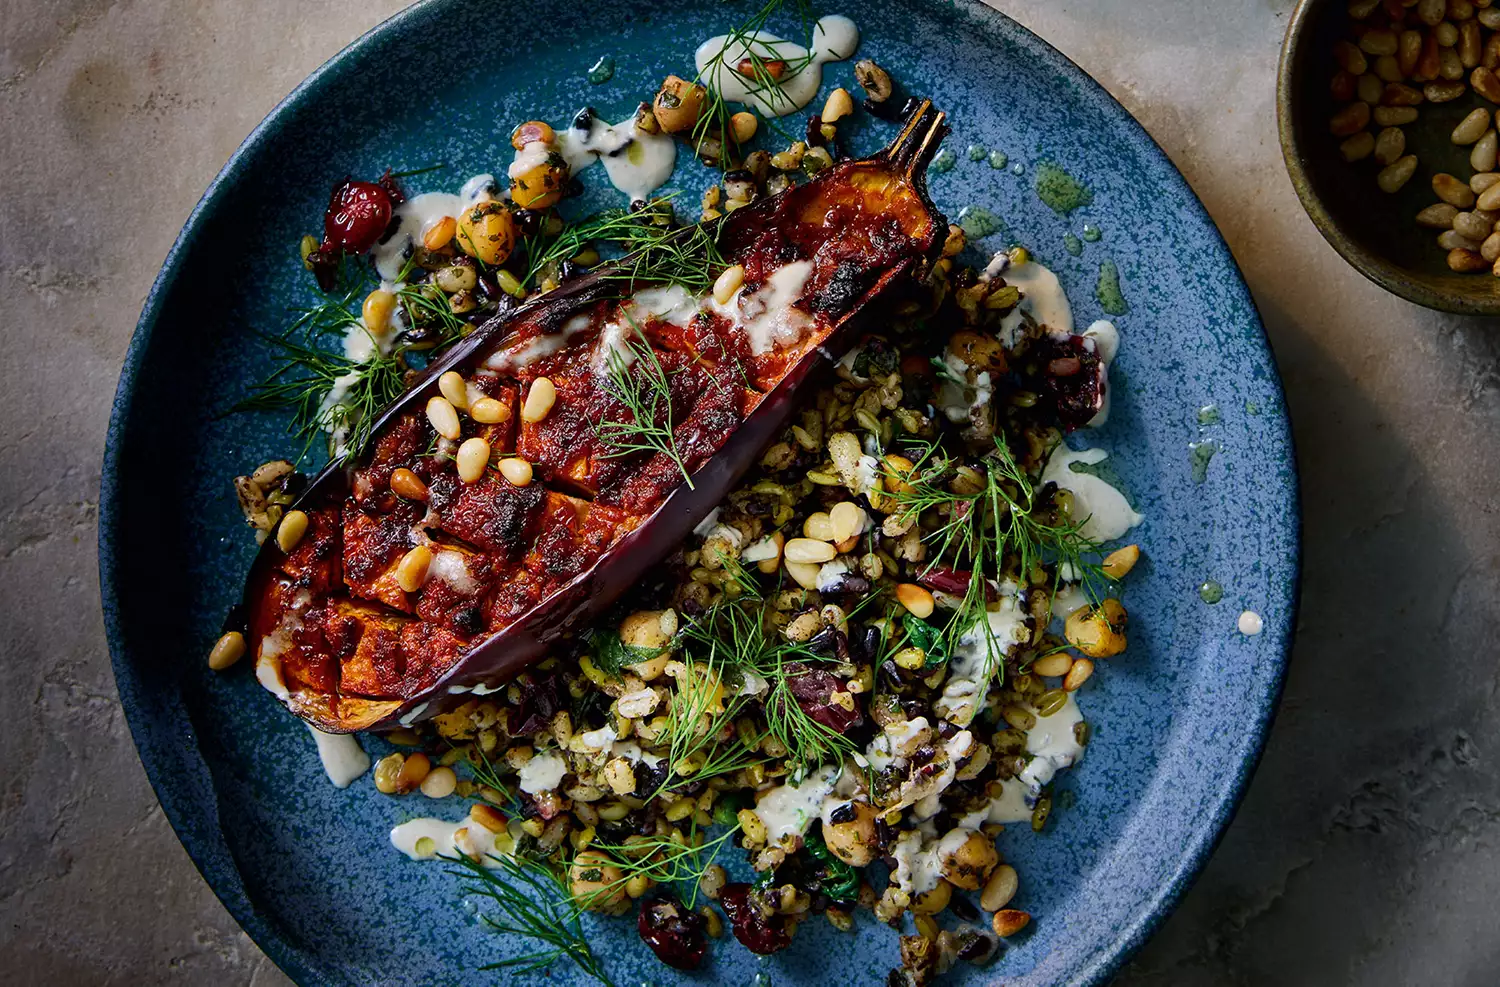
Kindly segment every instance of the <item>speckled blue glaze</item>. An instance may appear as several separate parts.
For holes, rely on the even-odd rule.
[[[121,698],[148,774],[172,823],[203,874],[242,925],[282,968],[305,985],[483,983],[472,968],[520,949],[480,928],[439,866],[409,862],[386,843],[391,824],[428,811],[457,818],[461,805],[378,796],[367,778],[343,793],[326,784],[307,732],[254,683],[247,662],[227,676],[209,673],[203,659],[253,554],[227,478],[291,447],[270,417],[215,417],[270,367],[271,354],[254,333],[276,329],[313,294],[295,254],[299,235],[316,229],[329,186],[346,174],[369,176],[445,162],[449,167],[411,180],[412,190],[455,189],[472,172],[504,172],[509,127],[529,117],[561,122],[584,100],[621,119],[666,71],[688,67],[695,44],[738,18],[736,7],[654,14],[614,0],[579,5],[520,0],[503,10],[478,0],[429,0],[360,39],[304,83],[253,133],[209,189],[165,263],[128,352],[111,422],[101,498],[101,567],[105,613]],[[1297,596],[1298,518],[1292,451],[1279,380],[1251,299],[1219,234],[1170,162],[1120,106],[1064,57],[1006,18],[971,1],[940,5],[907,0],[879,8],[847,2],[821,3],[819,13],[849,12],[865,33],[860,53],[880,61],[911,92],[933,96],[952,119],[955,168],[930,180],[934,200],[953,217],[966,205],[985,207],[1005,222],[980,253],[1021,241],[1062,276],[1081,326],[1102,314],[1093,294],[1101,260],[1117,262],[1127,302],[1109,427],[1073,438],[1111,450],[1110,467],[1148,520],[1136,533],[1147,555],[1130,579],[1131,649],[1099,672],[1081,696],[1096,738],[1081,766],[1063,776],[1052,824],[1040,838],[1013,826],[999,842],[1023,876],[1017,903],[1036,917],[990,969],[957,968],[948,983],[1099,984],[1155,928],[1202,865],[1230,816],[1260,751],[1281,682]],[[761,969],[778,985],[876,984],[897,961],[896,937],[864,914],[853,937],[811,921],[788,951],[764,962],[725,942],[694,981],[745,984]],[[588,920],[592,936],[618,984],[675,982],[624,921]],[[1030,190],[1035,163],[1055,160],[1092,190],[1093,204],[1060,218]],[[1200,486],[1191,477],[1188,443],[1206,437],[1221,446]],[[861,154],[886,141],[893,127],[861,116],[852,145]],[[710,175],[683,154],[677,178],[689,206]],[[1098,224],[1105,236],[1071,257],[1062,237]],[[971,143],[1005,154],[1021,174],[961,154]],[[1264,634],[1241,637],[1234,620],[1247,607],[1265,616]],[[585,73],[602,54],[616,59],[614,79],[591,87]],[[1209,577],[1224,584],[1224,602],[1207,607],[1195,591]],[[853,87],[850,63],[830,65],[825,84]],[[611,189],[593,187],[579,210],[617,202]],[[1195,410],[1214,402],[1223,422],[1200,429]],[[582,982],[563,965],[531,982]],[[547,24],[547,30],[507,37],[512,24]]]

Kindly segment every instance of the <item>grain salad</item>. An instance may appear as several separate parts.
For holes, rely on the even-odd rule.
[[[529,944],[498,966],[522,973],[563,961],[612,984],[582,916],[633,916],[641,938],[665,965],[692,971],[726,934],[762,956],[783,950],[809,921],[852,932],[860,911],[901,931],[892,984],[927,984],[958,962],[987,963],[1031,923],[1024,878],[996,846],[1003,831],[1041,832],[1050,822],[1056,776],[1082,759],[1090,739],[1087,686],[1102,664],[1128,648],[1122,584],[1143,554],[1126,536],[1144,520],[1095,468],[1105,452],[1064,438],[1107,422],[1118,330],[1104,320],[1077,331],[1059,278],[1019,245],[984,258],[932,207],[921,175],[948,128],[928,101],[895,109],[896,80],[869,58],[853,65],[863,99],[835,86],[818,104],[823,65],[853,56],[859,32],[846,17],[821,17],[799,44],[766,33],[776,3],[696,50],[696,73],[669,76],[632,117],[613,124],[586,108],[562,126],[531,119],[513,127],[506,179],[480,174],[453,192],[408,193],[409,174],[341,182],[301,256],[326,298],[277,339],[287,360],[242,408],[293,412],[292,433],[308,447],[325,440],[334,466],[308,478],[299,459],[269,461],[235,479],[235,493],[262,549],[247,585],[247,614],[233,614],[207,660],[221,672],[249,656],[259,682],[311,729],[331,779],[341,788],[364,776],[394,800],[391,851],[448,868],[486,925]],[[687,226],[663,186],[682,148],[718,172]],[[840,127],[860,115],[901,123],[885,152],[855,161],[843,148]],[[584,173],[602,177],[632,204],[587,218],[565,218]],[[775,120],[815,104],[821,111],[775,148],[750,146]],[[588,582],[612,566],[630,578]]]

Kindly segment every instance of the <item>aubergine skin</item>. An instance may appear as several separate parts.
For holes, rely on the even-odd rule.
[[[589,423],[612,414],[612,396],[583,371],[621,304],[622,281],[602,268],[485,324],[436,362],[375,424],[369,449],[357,463],[334,461],[314,479],[295,506],[311,517],[308,533],[288,555],[268,539],[247,578],[245,601],[258,677],[296,714],[328,732],[385,729],[422,720],[462,702],[476,685],[504,681],[592,622],[685,538],[731,490],[780,430],[824,353],[840,353],[858,313],[889,286],[936,258],[948,225],[927,196],[923,172],[947,130],[942,115],[923,102],[891,145],[870,159],[838,163],[806,183],[731,213],[717,232],[722,255],[745,268],[747,290],[792,262],[809,262],[795,315],[806,323],[797,339],[751,353],[747,341],[713,337],[713,318],[687,320],[688,329],[650,321],[642,335],[671,373],[680,454],[693,482],[685,483],[676,463],[657,457],[617,462],[599,449]],[[442,457],[434,457],[423,408],[447,370],[457,370],[513,410],[506,423],[477,427],[502,455],[513,449],[535,463],[537,482],[520,489],[492,476],[462,485]],[[399,590],[394,572],[415,531],[432,532],[463,576],[410,594]],[[545,422],[519,424],[520,391],[543,374],[556,381],[557,406]],[[394,465],[410,467],[429,484],[427,505],[403,502],[388,489]],[[598,333],[581,346],[556,345],[556,333],[580,322]],[[538,340],[550,347],[536,366],[506,363],[510,353],[535,352]],[[724,387],[731,362],[744,386]]]

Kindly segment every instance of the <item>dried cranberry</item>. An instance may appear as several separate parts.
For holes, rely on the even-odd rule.
[[[786,675],[788,686],[799,707],[813,720],[840,734],[860,725],[863,719],[857,702],[851,703],[853,709],[833,701],[833,693],[840,691],[852,698],[841,680],[827,671],[812,668],[799,662],[786,665]]]
[[[520,694],[518,702],[511,709],[508,716],[509,732],[512,736],[523,736],[545,728],[549,725],[555,713],[564,706],[559,682],[556,676],[539,677],[530,673],[524,673],[515,679]]]
[[[390,224],[393,206],[393,198],[390,190],[381,184],[351,180],[346,180],[334,189],[324,220],[325,236],[320,250],[327,252],[338,251],[357,254],[366,252],[377,243]]]
[[[1085,425],[1096,416],[1103,407],[1107,385],[1105,366],[1087,339],[1079,334],[1065,337],[1046,336],[1040,343],[1038,355],[1043,372],[1038,389],[1047,397],[1060,425],[1070,431]]]
[[[787,947],[791,941],[784,928],[784,919],[778,915],[766,918],[754,902],[750,900],[750,885],[745,883],[730,883],[721,888],[720,903],[729,917],[735,937],[751,951],[761,955],[769,955]]]
[[[648,902],[641,908],[638,919],[638,930],[642,939],[665,964],[681,970],[696,970],[700,965],[706,950],[703,918],[673,900],[662,898]]]
[[[960,571],[944,565],[932,565],[918,575],[918,582],[930,589],[961,597],[968,593],[972,574],[967,571]]]

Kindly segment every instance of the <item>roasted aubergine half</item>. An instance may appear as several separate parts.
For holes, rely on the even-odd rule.
[[[325,468],[294,505],[310,519],[303,537],[286,553],[268,539],[254,565],[246,590],[249,642],[259,678],[291,711],[325,731],[344,732],[410,724],[502,682],[599,614],[676,547],[728,492],[782,426],[809,371],[840,345],[841,328],[894,282],[924,268],[941,248],[947,224],[926,195],[924,171],[947,129],[942,115],[923,103],[890,146],[869,159],[837,163],[806,183],[731,213],[713,229],[719,255],[741,284],[725,302],[671,284],[631,282],[629,259],[578,278],[479,329],[425,371],[422,379],[379,417],[363,455]],[[469,412],[439,397],[441,374],[462,374]]]

